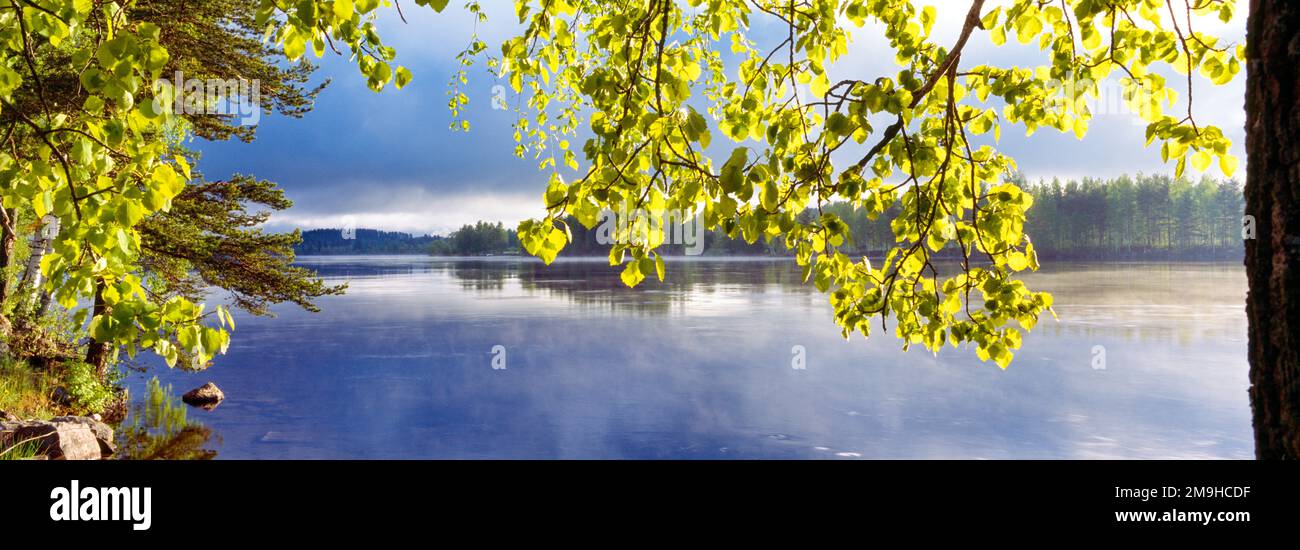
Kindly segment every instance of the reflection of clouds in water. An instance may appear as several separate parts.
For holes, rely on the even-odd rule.
[[[1231,271],[1198,266],[1172,267],[1158,278],[1139,265],[1070,271],[1067,265],[1036,275],[1031,287],[1056,291],[1063,321],[1040,324],[1008,372],[977,361],[971,352],[946,349],[936,357],[920,349],[904,354],[890,334],[844,342],[823,296],[798,283],[798,271],[787,262],[686,260],[669,263],[669,281],[626,290],[604,261],[562,262],[549,268],[521,259],[332,258],[307,260],[326,277],[351,280],[350,295],[324,300],[320,316],[285,310],[277,321],[243,320],[231,356],[209,372],[231,397],[209,424],[224,435],[223,457],[306,457],[844,458],[984,458],[1250,457],[1251,450],[1243,342],[1197,326],[1216,321],[1244,286]],[[1091,370],[1088,351],[1098,343],[1108,348],[1108,370]],[[509,370],[492,370],[490,349],[499,344],[509,351]],[[289,405],[272,409],[240,406],[238,400],[272,398]],[[792,345],[807,349],[806,371],[789,368]],[[1198,282],[1161,288],[1161,280],[1181,277]],[[296,436],[270,443],[260,441],[269,431]]]

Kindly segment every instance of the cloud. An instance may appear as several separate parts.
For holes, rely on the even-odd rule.
[[[386,182],[382,184],[358,183],[331,190],[316,190],[300,194],[291,210],[275,214],[267,225],[268,229],[278,231],[299,228],[318,228],[341,227],[347,219],[355,220],[358,227],[422,234],[446,235],[462,226],[481,220],[499,221],[511,227],[519,220],[544,215],[540,199],[535,194],[470,192],[451,194],[435,192],[418,184]]]

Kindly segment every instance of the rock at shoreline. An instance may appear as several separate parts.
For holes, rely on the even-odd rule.
[[[79,424],[87,427],[95,436],[100,446],[101,454],[106,457],[112,455],[116,452],[113,429],[96,418],[92,417],[63,416],[51,419],[51,422],[60,423]]]
[[[0,422],[0,451],[22,443],[35,443],[38,454],[48,459],[63,460],[97,460],[111,456],[115,451],[113,432],[112,428],[91,418],[64,416],[45,421]]]
[[[213,382],[209,382],[198,388],[193,389],[182,396],[182,401],[189,405],[202,408],[206,410],[212,410],[224,400],[224,394]]]

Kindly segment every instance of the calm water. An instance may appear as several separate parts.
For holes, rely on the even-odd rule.
[[[1252,452],[1247,382],[1244,274],[1239,266],[1223,264],[1055,264],[1028,278],[1032,288],[1054,292],[1060,321],[1046,320],[1029,336],[1009,371],[980,363],[971,351],[946,349],[936,357],[919,348],[905,354],[892,336],[841,340],[825,297],[800,281],[788,260],[670,261],[668,281],[626,290],[605,262],[569,261],[549,267],[520,259],[303,258],[332,282],[349,281],[348,295],[322,300],[319,315],[281,307],[275,320],[240,316],[231,352],[206,373],[192,374],[157,368],[132,377],[133,391],[155,374],[181,392],[212,379],[228,397],[215,411],[189,412],[214,434],[206,446],[224,458],[1248,458]],[[806,348],[806,370],[791,368],[793,346]],[[505,369],[493,369],[493,346],[505,347]],[[1106,369],[1093,369],[1094,346],[1105,347]]]

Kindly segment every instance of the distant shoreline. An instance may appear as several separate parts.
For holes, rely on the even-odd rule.
[[[527,255],[462,256],[403,253],[355,253],[351,254],[304,254],[296,256],[296,260],[367,258],[379,259],[386,258],[425,258],[431,260],[456,261],[517,261],[540,262],[538,258]],[[1107,263],[1124,264],[1147,263],[1195,263],[1214,264],[1241,263],[1244,259],[1227,257],[1195,258],[1159,256],[1149,257],[1056,257],[1047,255],[1040,255],[1040,263]],[[793,260],[795,256],[747,255],[706,255],[695,256],[675,255],[664,255],[665,260],[670,262],[682,260],[689,261],[786,261]],[[608,257],[599,255],[591,255],[569,256],[561,255],[555,262],[608,262]],[[934,257],[937,262],[950,263],[960,261],[959,257]],[[877,261],[882,254],[873,254],[869,257]]]

